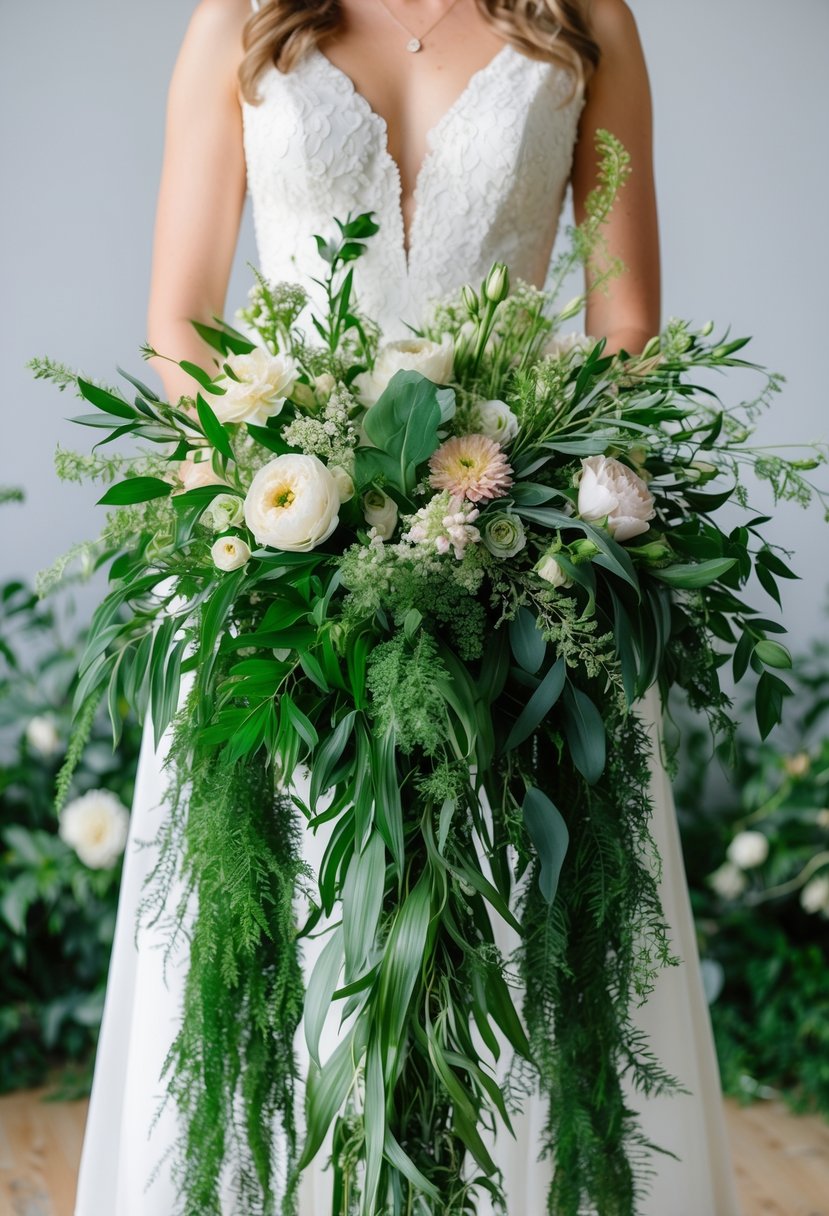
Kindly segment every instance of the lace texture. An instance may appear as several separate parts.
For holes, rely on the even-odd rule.
[[[508,43],[476,74],[427,135],[427,151],[414,187],[409,250],[406,254],[399,169],[389,151],[387,126],[346,75],[319,50],[311,50],[289,74],[270,67],[260,80],[260,105],[243,105],[244,141],[260,268],[269,280],[300,279],[304,284],[321,270],[313,233],[332,234],[333,218],[373,208],[381,228],[355,267],[355,288],[361,308],[380,324],[387,339],[406,336],[421,318],[430,299],[449,293],[467,280],[477,284],[495,259],[507,262],[513,276],[541,286],[545,281],[565,199],[584,96],[581,89],[563,106],[572,77],[561,65],[532,60]],[[312,301],[322,304],[312,287]]]

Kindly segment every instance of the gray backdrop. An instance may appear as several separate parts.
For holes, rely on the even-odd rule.
[[[99,521],[92,489],[61,485],[52,472],[54,444],[83,447],[90,434],[64,421],[75,409],[73,399],[31,379],[23,364],[34,353],[48,353],[94,375],[111,378],[116,361],[141,375],[153,218],[161,155],[166,86],[194,0],[42,0],[35,4],[1,0],[0,17],[3,188],[0,199],[3,282],[2,367],[6,386],[5,426],[0,451],[0,485],[21,485],[27,503],[3,508],[1,575],[32,575],[77,540],[95,535]],[[771,445],[827,437],[825,290],[829,272],[825,201],[829,193],[825,138],[829,84],[825,70],[829,17],[827,0],[799,0],[782,11],[777,0],[632,0],[650,71],[655,110],[655,151],[664,281],[664,314],[733,324],[733,335],[755,335],[747,355],[787,376],[787,386],[760,428],[760,442]],[[823,628],[828,540],[820,511],[784,505],[776,513],[773,537],[794,547],[802,582],[787,585],[786,613],[796,647]],[[228,299],[228,314],[242,302],[249,280],[245,262],[256,258],[247,213]]]

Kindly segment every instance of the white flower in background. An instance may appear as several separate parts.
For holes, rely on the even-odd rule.
[[[238,525],[243,520],[243,501],[239,496],[231,494],[219,494],[212,502],[202,516],[202,521],[209,526],[216,532],[220,533]]]
[[[512,558],[526,546],[526,536],[522,521],[518,516],[507,512],[490,512],[485,516],[482,531],[483,542],[488,551],[497,558],[504,559]]]
[[[251,550],[247,543],[242,539],[233,535],[218,537],[211,548],[211,556],[216,567],[223,572],[231,572],[245,565],[251,556]]]
[[[594,456],[582,460],[582,469],[578,484],[578,516],[586,521],[604,524],[616,541],[622,542],[648,531],[649,521],[655,514],[654,500],[643,480],[618,460],[602,456]]]
[[[327,399],[335,389],[337,383],[335,377],[330,373],[326,372],[318,375],[314,378],[314,388],[316,393],[322,398]]]
[[[355,490],[353,479],[347,471],[341,466],[337,465],[331,465],[328,470],[336,483],[341,503],[348,501],[353,497]]]
[[[809,914],[822,913],[829,916],[829,876],[820,875],[813,878],[806,884],[801,892],[800,901],[803,910]]]
[[[746,888],[747,880],[743,871],[731,862],[726,862],[709,876],[708,881],[713,890],[722,898],[728,900],[733,900],[738,898]]]
[[[545,581],[555,588],[569,587],[572,583],[571,579],[554,556],[548,554],[539,561],[534,568],[536,573]]]
[[[505,402],[496,399],[477,402],[475,410],[475,429],[504,446],[510,442],[517,434],[519,429],[519,423],[516,416]]]
[[[224,479],[214,471],[212,462],[213,448],[202,448],[189,451],[184,459],[175,468],[184,490],[187,491],[212,485],[226,485]]]
[[[396,372],[403,370],[414,370],[437,384],[445,384],[451,377],[454,358],[454,344],[451,334],[446,333],[440,343],[423,338],[410,338],[389,342],[380,348],[374,367],[370,372],[364,372],[354,380],[354,388],[363,403],[368,406],[373,405],[381,395]]]
[[[598,339],[576,332],[565,334],[554,334],[550,339],[544,349],[542,354],[555,358],[559,358],[569,355],[574,351],[587,352],[594,347]]]
[[[411,528],[401,536],[402,541],[412,544],[427,546],[442,556],[452,550],[456,559],[461,561],[468,545],[481,541],[481,532],[472,524],[481,512],[459,495],[451,495],[447,490],[435,496],[411,517]]]
[[[783,763],[785,770],[789,776],[796,778],[804,776],[808,773],[811,765],[811,759],[808,751],[801,751],[785,758]]]
[[[829,830],[829,808],[823,808],[817,813],[816,821],[819,826],[824,829]]]
[[[61,748],[61,740],[54,719],[48,715],[39,715],[31,718],[25,730],[25,738],[30,748],[45,759],[49,759],[58,753]]]
[[[736,835],[729,845],[727,851],[727,856],[730,862],[743,870],[753,868],[763,864],[769,855],[769,843],[767,838],[763,833],[756,831],[742,831]]]
[[[398,518],[398,507],[394,500],[379,490],[371,489],[364,494],[362,501],[364,517],[367,523],[383,541],[390,539],[394,532]]]
[[[220,385],[227,390],[223,396],[211,396],[210,403],[213,411],[222,423],[247,423],[264,426],[269,418],[279,414],[287,397],[291,394],[299,372],[299,366],[292,356],[284,354],[273,355],[263,347],[257,346],[248,354],[229,355],[225,361],[235,377],[225,376]]]
[[[60,815],[59,835],[66,844],[73,848],[82,862],[90,868],[103,869],[113,867],[124,850],[128,834],[129,813],[117,797],[108,790],[99,789],[91,791],[67,804]]]
[[[255,475],[245,499],[244,510],[246,523],[259,543],[275,549],[290,551],[308,551],[325,541],[337,527],[340,498],[337,482],[323,462],[313,455],[288,453],[278,456],[262,467]]]

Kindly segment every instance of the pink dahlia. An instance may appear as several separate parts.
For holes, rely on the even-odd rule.
[[[430,482],[434,488],[447,490],[453,495],[466,498],[473,502],[503,496],[512,484],[512,470],[499,444],[482,434],[469,434],[448,439],[433,454],[429,463],[431,473]]]

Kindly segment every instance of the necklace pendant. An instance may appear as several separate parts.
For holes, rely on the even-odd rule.
[[[417,37],[413,37],[406,43],[406,49],[411,53],[418,53],[422,48],[422,43]]]

